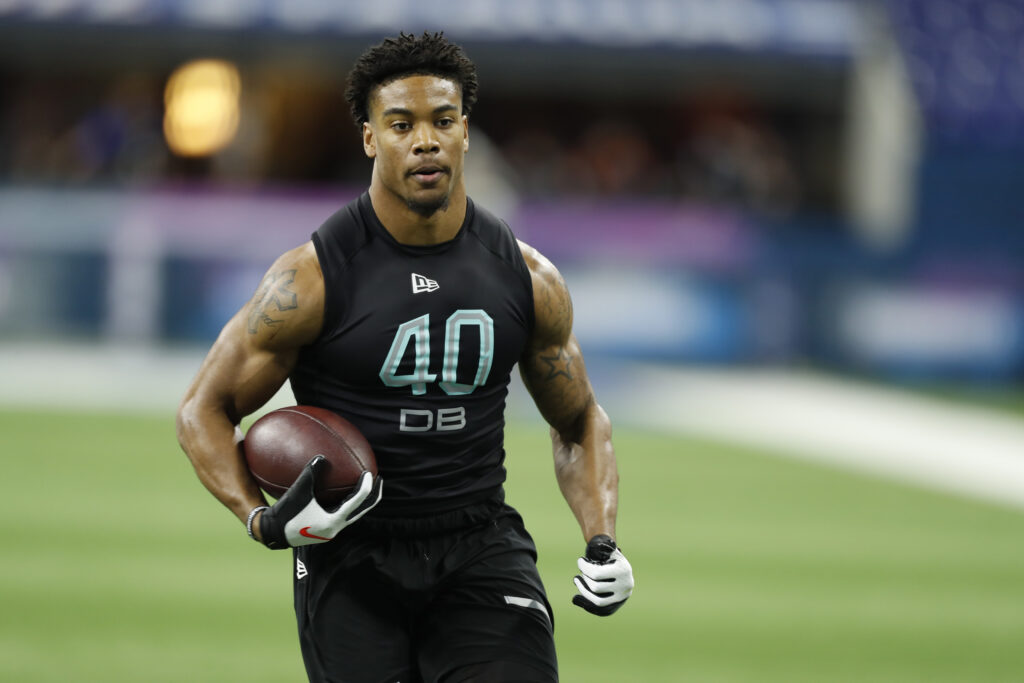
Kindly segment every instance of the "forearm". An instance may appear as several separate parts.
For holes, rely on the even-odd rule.
[[[551,430],[557,481],[562,493],[579,524],[585,541],[598,534],[606,534],[614,539],[618,497],[618,476],[616,460],[611,440],[611,424],[607,415],[599,405],[592,402],[572,427]]]
[[[186,400],[179,411],[177,422],[177,432],[179,443],[191,462],[202,484],[243,523],[254,506],[265,504],[265,500],[246,465],[240,444],[236,443],[235,426],[224,412],[199,406],[193,401]]]

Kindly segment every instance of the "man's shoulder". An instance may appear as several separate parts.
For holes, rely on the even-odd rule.
[[[281,259],[297,268],[310,269],[314,272],[318,272],[321,268],[316,253],[315,246],[312,241],[308,241],[284,253]]]
[[[324,287],[322,271],[315,251],[311,242],[307,242],[286,252],[277,258],[266,274],[257,292],[246,308],[246,325],[250,338],[256,346],[273,350],[290,349],[307,343],[316,337],[322,324]]]
[[[534,300],[535,322],[535,342],[543,346],[551,339],[561,339],[571,331],[572,317],[572,303],[566,283],[561,274],[552,262],[539,251],[521,240],[517,241],[530,276]]]
[[[535,283],[539,282],[545,284],[556,282],[561,282],[561,276],[557,269],[551,261],[538,250],[520,239],[516,240],[520,252],[531,276]]]

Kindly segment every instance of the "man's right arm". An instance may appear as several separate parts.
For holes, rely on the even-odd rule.
[[[177,437],[203,485],[244,523],[250,510],[266,502],[248,469],[235,431],[242,418],[255,411],[268,401],[284,383],[295,364],[301,347],[313,341],[319,333],[323,320],[323,280],[314,248],[311,242],[282,255],[268,271],[255,295],[224,327],[185,394],[177,414]]]

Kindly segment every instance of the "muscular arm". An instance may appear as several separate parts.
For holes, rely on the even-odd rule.
[[[611,441],[611,424],[607,415],[596,401],[578,344],[572,332],[572,303],[564,281],[551,263],[530,246],[520,243],[533,280],[536,323],[530,345],[520,362],[520,371],[524,382],[543,416],[550,425],[556,474],[561,491],[578,521],[585,541],[600,533],[615,538],[618,479],[616,460]]]
[[[311,242],[282,255],[268,271],[255,295],[224,327],[185,394],[177,414],[177,434],[179,442],[192,463],[201,482],[243,522],[254,507],[265,504],[263,496],[249,472],[239,445],[235,439],[235,429],[243,417],[255,411],[274,395],[287,378],[296,361],[300,347],[311,342],[319,333],[323,315],[323,277]]]

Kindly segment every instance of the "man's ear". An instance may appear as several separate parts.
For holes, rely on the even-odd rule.
[[[464,141],[463,145],[464,149],[464,153],[469,151],[469,136],[468,117],[463,114],[462,120],[464,131]]]
[[[376,157],[376,144],[373,130],[368,121],[362,124],[362,132],[364,152],[368,158],[372,159]]]

